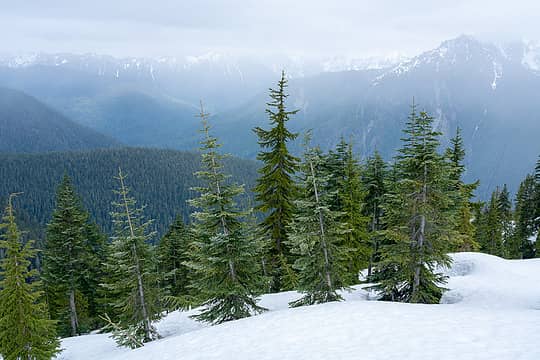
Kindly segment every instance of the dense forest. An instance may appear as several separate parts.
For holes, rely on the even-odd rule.
[[[19,220],[23,222],[26,231],[30,231],[38,239],[43,239],[45,226],[50,220],[55,204],[55,193],[65,173],[70,176],[84,204],[95,221],[108,233],[112,228],[110,213],[112,209],[111,202],[114,198],[113,190],[115,186],[114,176],[120,165],[127,175],[130,186],[136,194],[141,205],[146,205],[145,213],[154,220],[151,228],[162,236],[178,214],[187,221],[191,210],[186,202],[195,194],[190,188],[197,185],[198,181],[193,173],[199,168],[199,155],[187,152],[137,148],[123,148],[73,152],[58,152],[42,154],[0,154],[2,165],[0,169],[0,196],[4,204],[7,195],[11,193],[23,193],[14,200]],[[255,184],[257,165],[254,161],[231,158],[226,161],[227,170],[234,174],[234,180],[245,184],[248,190]]]
[[[479,183],[464,182],[466,150],[459,128],[446,149],[441,148],[441,133],[434,130],[434,118],[412,101],[397,155],[388,163],[376,152],[362,163],[344,137],[333,150],[325,151],[311,142],[311,133],[301,134],[290,131],[288,121],[294,121],[297,110],[287,108],[287,78],[283,73],[267,104],[268,126],[252,129],[260,147],[258,163],[233,159],[221,151],[221,142],[212,132],[211,119],[201,104],[199,116],[201,120],[200,150],[198,154],[158,150],[127,149],[38,155],[2,155],[1,179],[7,205],[2,225],[2,254],[0,292],[0,353],[6,358],[51,358],[58,350],[58,340],[53,334],[53,327],[59,336],[77,336],[98,329],[107,330],[120,346],[136,348],[160,338],[154,324],[170,310],[199,308],[192,318],[213,325],[252,316],[267,311],[258,301],[261,294],[295,290],[303,297],[288,304],[293,308],[343,300],[340,294],[358,283],[360,270],[368,269],[365,280],[381,300],[411,303],[435,304],[440,302],[447,280],[441,269],[451,266],[450,252],[479,251],[511,259],[531,258],[540,255],[536,247],[540,218],[540,166],[522,182],[515,203],[505,185],[498,188],[487,203],[476,202],[474,195]],[[45,226],[41,242],[26,241],[19,227],[32,230],[32,226]],[[290,142],[302,138],[303,153],[299,158],[289,151]],[[23,336],[30,330],[35,336]]]

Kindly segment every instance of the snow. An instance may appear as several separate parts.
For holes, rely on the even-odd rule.
[[[212,327],[192,321],[188,316],[196,312],[173,312],[156,325],[163,338],[136,350],[120,349],[105,335],[89,335],[63,340],[64,351],[58,359],[71,360],[114,359],[118,360],[185,359],[223,360],[308,359],[413,359],[417,360],[484,359],[540,359],[540,349],[537,345],[537,335],[540,330],[540,259],[511,261],[479,253],[452,253],[454,261],[451,269],[444,270],[449,277],[448,289],[439,305],[402,304],[367,300],[375,297],[360,286],[355,287],[355,291],[344,294],[345,302],[289,309],[287,304],[300,296],[295,292],[266,295],[261,298],[261,305],[271,310],[261,315]]]

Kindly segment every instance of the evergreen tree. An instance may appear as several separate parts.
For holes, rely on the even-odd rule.
[[[257,157],[263,164],[259,171],[260,177],[254,190],[258,204],[256,210],[264,214],[264,219],[260,225],[261,234],[268,242],[270,275],[272,276],[270,290],[274,292],[290,289],[290,284],[284,284],[284,278],[289,270],[289,262],[290,252],[285,245],[288,238],[287,229],[293,215],[293,204],[297,191],[293,178],[298,166],[299,159],[291,155],[287,147],[287,143],[297,138],[298,134],[290,132],[285,126],[291,115],[296,114],[298,110],[287,112],[285,102],[288,96],[285,92],[287,85],[287,80],[283,71],[277,90],[270,89],[270,100],[267,111],[272,129],[266,130],[258,127],[253,130],[259,138],[258,142],[262,149]]]
[[[327,180],[324,188],[318,190],[330,194],[329,203],[329,209],[341,215],[338,221],[346,224],[350,231],[343,235],[343,245],[351,250],[344,255],[348,255],[341,260],[347,269],[347,275],[342,277],[343,284],[347,286],[357,284],[360,270],[364,269],[368,264],[370,249],[367,232],[368,217],[363,214],[365,192],[361,178],[361,168],[353,154],[352,145],[341,138],[334,151],[330,151],[327,155],[322,157],[323,162],[321,167],[318,171],[322,177],[327,176]]]
[[[345,239],[350,230],[347,223],[343,221],[344,214],[331,209],[331,202],[335,200],[336,192],[329,189],[328,184],[331,177],[324,169],[324,162],[319,149],[307,149],[302,167],[301,184],[301,196],[295,203],[296,211],[290,226],[290,241],[292,252],[298,256],[294,266],[298,271],[299,277],[298,290],[306,295],[290,304],[294,307],[342,300],[341,296],[337,292],[345,282],[345,278],[349,275],[346,262],[341,259],[347,259],[351,250],[348,243]]]
[[[537,231],[536,222],[536,206],[537,186],[535,182],[535,178],[531,175],[527,175],[520,185],[516,196],[515,217],[515,228],[513,240],[507,248],[508,256],[515,259],[527,258],[531,258],[535,256],[535,250],[534,245],[531,241]]]
[[[59,320],[60,334],[74,336],[89,330],[90,325],[89,300],[95,307],[97,283],[99,279],[100,266],[98,257],[103,248],[104,244],[97,229],[89,223],[88,214],[83,208],[80,200],[75,192],[69,176],[65,175],[58,189],[56,208],[48,225],[46,241],[43,259],[43,278],[51,317]]]
[[[386,270],[385,276],[376,287],[386,298],[413,303],[438,303],[444,290],[441,286],[445,283],[446,278],[443,274],[435,272],[438,267],[445,267],[450,265],[451,260],[446,253],[453,235],[455,213],[453,206],[448,165],[437,151],[439,144],[439,133],[432,130],[433,118],[425,112],[417,113],[414,103],[404,133],[403,146],[397,159],[396,168],[399,179],[395,185],[395,190],[388,195],[384,211],[388,228],[385,233],[392,243],[384,246],[381,253],[381,259],[376,266]]]
[[[130,194],[125,182],[126,177],[120,168],[117,178],[120,187],[115,192],[119,200],[113,204],[117,211],[112,213],[115,232],[112,240],[106,265],[108,276],[104,285],[109,294],[109,306],[119,327],[136,335],[140,343],[146,343],[159,337],[151,322],[160,318],[158,279],[154,251],[149,244],[154,234],[148,230],[152,221],[143,221],[143,208],[137,208],[136,201]],[[122,346],[122,341],[117,342]]]
[[[210,135],[206,114],[201,104],[200,116],[203,124],[202,132],[204,137],[201,142],[202,170],[196,173],[204,185],[195,189],[200,195],[189,202],[196,208],[194,215],[195,250],[192,260],[187,265],[196,272],[190,286],[199,298],[203,308],[200,313],[193,317],[198,320],[216,324],[247,317],[265,310],[257,304],[257,296],[265,280],[260,272],[259,249],[251,241],[245,225],[242,220],[248,214],[238,209],[235,198],[244,192],[243,187],[227,182],[229,176],[223,173],[222,161],[225,156],[218,153],[219,145],[216,138]]]
[[[499,201],[500,191],[498,187],[492,194],[490,200],[486,205],[481,216],[478,241],[481,247],[481,250],[486,253],[497,256],[503,256],[503,237],[502,216],[500,210]]]
[[[475,240],[475,232],[471,210],[472,205],[471,200],[473,197],[473,193],[479,185],[478,181],[471,184],[465,184],[462,178],[465,171],[465,167],[463,163],[465,156],[465,150],[459,126],[456,131],[455,137],[450,140],[451,145],[446,151],[445,156],[449,163],[450,190],[453,197],[454,206],[457,208],[456,235],[455,246],[453,250],[464,251],[475,251],[479,249],[479,245]]]
[[[503,250],[501,251],[501,255],[508,258],[510,256],[509,251],[511,247],[512,239],[514,236],[514,232],[512,208],[512,203],[510,199],[510,194],[505,183],[502,189],[499,194],[497,202],[499,217],[500,215],[501,227],[502,233],[501,238]]]
[[[372,277],[372,270],[374,262],[380,260],[379,253],[379,249],[381,237],[379,232],[385,228],[382,221],[383,215],[383,203],[387,188],[386,183],[388,170],[386,164],[378,152],[376,151],[374,155],[367,160],[366,168],[363,175],[362,181],[366,190],[365,201],[365,205],[363,209],[364,214],[369,218],[369,239],[371,246],[370,256],[368,266],[368,278]]]
[[[190,256],[193,251],[191,247],[192,235],[188,227],[186,226],[182,217],[177,216],[169,230],[161,240],[157,248],[158,269],[162,277],[162,288],[165,289],[167,295],[175,297],[183,296],[187,295],[190,276],[190,269],[184,264],[190,260]]]
[[[1,260],[0,303],[0,354],[4,360],[30,359],[43,360],[51,359],[60,352],[60,343],[56,335],[55,322],[49,319],[46,305],[43,301],[43,293],[39,289],[40,283],[34,279],[38,275],[36,270],[30,270],[31,260],[36,254],[36,250],[32,248],[34,241],[28,241],[24,246],[21,242],[21,234],[16,224],[12,203],[13,193],[9,198],[2,224],[0,226],[3,231],[0,247],[5,250],[5,257]]]

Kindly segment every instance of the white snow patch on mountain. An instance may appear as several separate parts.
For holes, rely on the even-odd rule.
[[[368,301],[372,296],[358,285],[352,293],[344,293],[346,301],[293,309],[289,309],[287,303],[299,297],[295,291],[262,296],[261,305],[271,310],[261,315],[212,327],[197,323],[188,317],[195,312],[174,312],[158,323],[157,327],[163,338],[136,350],[120,349],[104,334],[87,335],[63,340],[64,351],[59,358],[65,360],[119,359],[130,360],[174,359],[193,360],[208,360],[333,359],[351,360],[356,359],[474,360],[519,359],[540,359],[540,349],[537,345],[537,335],[540,330],[540,259],[511,261],[478,253],[460,253],[452,255],[454,261],[452,267],[444,272],[450,277],[440,305],[423,305]]]

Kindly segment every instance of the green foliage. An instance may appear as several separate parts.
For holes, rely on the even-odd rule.
[[[113,319],[124,329],[137,329],[139,335],[145,343],[155,339],[159,336],[151,322],[161,317],[159,303],[160,296],[154,251],[150,244],[152,238],[155,234],[148,230],[152,221],[143,221],[143,208],[138,208],[135,199],[129,195],[129,189],[124,182],[126,178],[120,168],[117,178],[120,187],[115,192],[118,198],[114,205],[118,210],[113,215],[115,232],[112,240],[106,265],[108,276],[104,285],[109,294],[109,306],[114,315]]]
[[[335,151],[330,151],[323,159],[322,167],[318,171],[327,175],[327,179],[324,191],[332,194],[329,200],[329,209],[335,212],[342,213],[337,220],[347,225],[350,231],[343,235],[343,245],[351,250],[341,259],[347,269],[347,275],[342,278],[343,284],[347,286],[357,284],[360,270],[364,269],[368,264],[371,250],[367,232],[368,217],[363,213],[365,192],[361,177],[361,169],[352,151],[352,144],[348,144],[343,137],[336,147]]]
[[[193,235],[189,228],[184,223],[182,218],[178,216],[157,247],[158,270],[161,275],[161,287],[164,289],[167,296],[175,297],[186,296],[188,293],[188,286],[190,282],[190,269],[184,264],[190,260],[190,255],[195,251],[192,245]]]
[[[445,151],[445,156],[449,163],[449,168],[450,188],[452,199],[457,212],[454,243],[451,250],[456,251],[476,251],[481,247],[475,240],[475,229],[472,220],[473,220],[471,211],[473,194],[479,185],[478,181],[471,184],[465,184],[462,178],[465,171],[465,167],[463,163],[465,156],[465,150],[461,134],[461,130],[458,126],[455,137],[450,140],[451,146]]]
[[[195,250],[191,261],[186,264],[195,271],[191,287],[204,308],[194,318],[200,321],[216,324],[247,317],[265,310],[257,305],[257,295],[265,282],[260,270],[259,244],[252,242],[245,222],[241,221],[249,214],[239,210],[235,199],[244,192],[243,187],[227,181],[229,176],[224,173],[222,162],[225,155],[219,155],[217,139],[209,134],[208,120],[201,103],[201,117],[203,124],[202,132],[204,137],[201,143],[202,169],[196,173],[204,185],[195,189],[200,195],[189,202],[197,210],[193,213],[194,223],[193,227],[196,239],[194,243]]]
[[[132,349],[140,348],[144,346],[145,334],[144,328],[143,328],[141,322],[133,325],[129,325],[126,327],[122,327],[120,324],[113,322],[107,314],[100,316],[105,325],[101,330],[109,333],[111,338],[120,346],[126,347]]]
[[[380,231],[384,229],[383,216],[383,205],[385,193],[387,192],[388,170],[386,164],[378,152],[376,151],[374,155],[368,158],[362,178],[363,185],[366,191],[364,200],[363,213],[369,220],[368,231],[369,240],[371,247],[368,269],[368,280],[372,277],[373,264],[380,259],[379,248],[382,240]]]
[[[536,199],[538,195],[538,188],[535,179],[532,175],[527,175],[520,185],[516,198],[515,215],[515,228],[513,241],[509,245],[507,249],[509,257],[514,259],[531,258],[535,256],[535,251],[533,243],[530,240],[534,235],[538,228],[536,222],[536,216],[538,209]]]
[[[116,198],[111,189],[117,187],[114,178],[120,164],[125,172],[129,174],[133,192],[141,203],[148,204],[144,212],[154,220],[152,230],[156,231],[159,238],[165,234],[177,215],[181,216],[185,219],[189,218],[191,211],[186,201],[192,197],[191,188],[201,183],[193,174],[200,166],[200,156],[195,153],[167,150],[132,148],[118,149],[100,150],[76,152],[60,152],[41,154],[0,154],[0,179],[0,202],[6,202],[4,194],[15,192],[24,192],[25,196],[17,199],[18,219],[36,240],[38,248],[42,249],[42,242],[45,236],[45,228],[55,207],[55,196],[56,190],[65,173],[69,174],[82,199],[83,204],[101,229],[108,233],[113,231],[110,213],[114,210],[112,203]],[[245,183],[249,190],[254,186],[257,175],[258,164],[254,161],[231,158],[224,161],[224,167],[240,183]],[[253,196],[250,192],[241,197],[242,206]]]
[[[0,303],[0,353],[3,359],[8,360],[26,359],[45,360],[50,359],[60,352],[60,343],[56,335],[55,322],[49,319],[46,305],[43,301],[43,293],[39,289],[41,285],[35,278],[38,274],[36,270],[30,270],[31,260],[36,254],[36,250],[32,248],[34,242],[30,241],[23,245],[21,241],[21,234],[16,224],[12,204],[12,195],[9,199],[3,221],[0,226],[3,231],[0,247],[5,251],[5,258],[1,260]]]
[[[398,179],[386,197],[384,209],[387,228],[384,233],[389,243],[381,248],[381,257],[376,266],[379,273],[379,283],[376,287],[384,298],[400,301],[416,303],[438,303],[444,290],[445,276],[437,272],[437,267],[448,267],[451,261],[447,253],[455,228],[454,220],[455,214],[450,187],[449,165],[437,151],[439,144],[439,133],[432,130],[433,118],[424,112],[417,113],[414,103],[404,132],[403,145],[399,152],[395,168]]]
[[[343,288],[346,278],[350,275],[347,261],[352,251],[347,240],[347,236],[351,231],[348,223],[344,221],[346,214],[331,209],[332,202],[337,200],[339,194],[328,185],[331,178],[324,166],[324,160],[319,149],[309,149],[305,152],[300,183],[301,187],[300,198],[294,202],[296,211],[290,225],[289,241],[292,253],[298,256],[293,266],[298,270],[298,283],[297,290],[305,295],[302,298],[289,304],[294,307],[343,300],[337,291]]]
[[[47,227],[47,234],[43,260],[43,277],[51,318],[59,320],[58,327],[60,334],[74,336],[89,330],[97,319],[98,285],[102,275],[101,263],[104,258],[105,240],[97,227],[89,222],[89,216],[82,206],[69,177],[65,175],[57,193],[57,204],[51,220]]]
[[[283,278],[287,272],[286,268],[289,261],[290,253],[286,246],[288,236],[287,227],[292,218],[294,209],[293,202],[297,191],[293,176],[298,167],[299,159],[290,154],[287,144],[297,138],[298,134],[290,132],[285,126],[291,115],[296,114],[298,110],[287,112],[285,102],[288,96],[285,92],[287,85],[287,81],[284,71],[278,84],[278,90],[270,89],[270,100],[267,111],[272,129],[266,130],[258,127],[253,130],[259,138],[258,143],[262,149],[256,158],[264,163],[259,170],[259,176],[255,189],[257,205],[256,210],[264,214],[264,219],[260,225],[261,234],[270,244],[268,257],[272,279],[270,289],[274,292],[291,289],[285,286]]]

